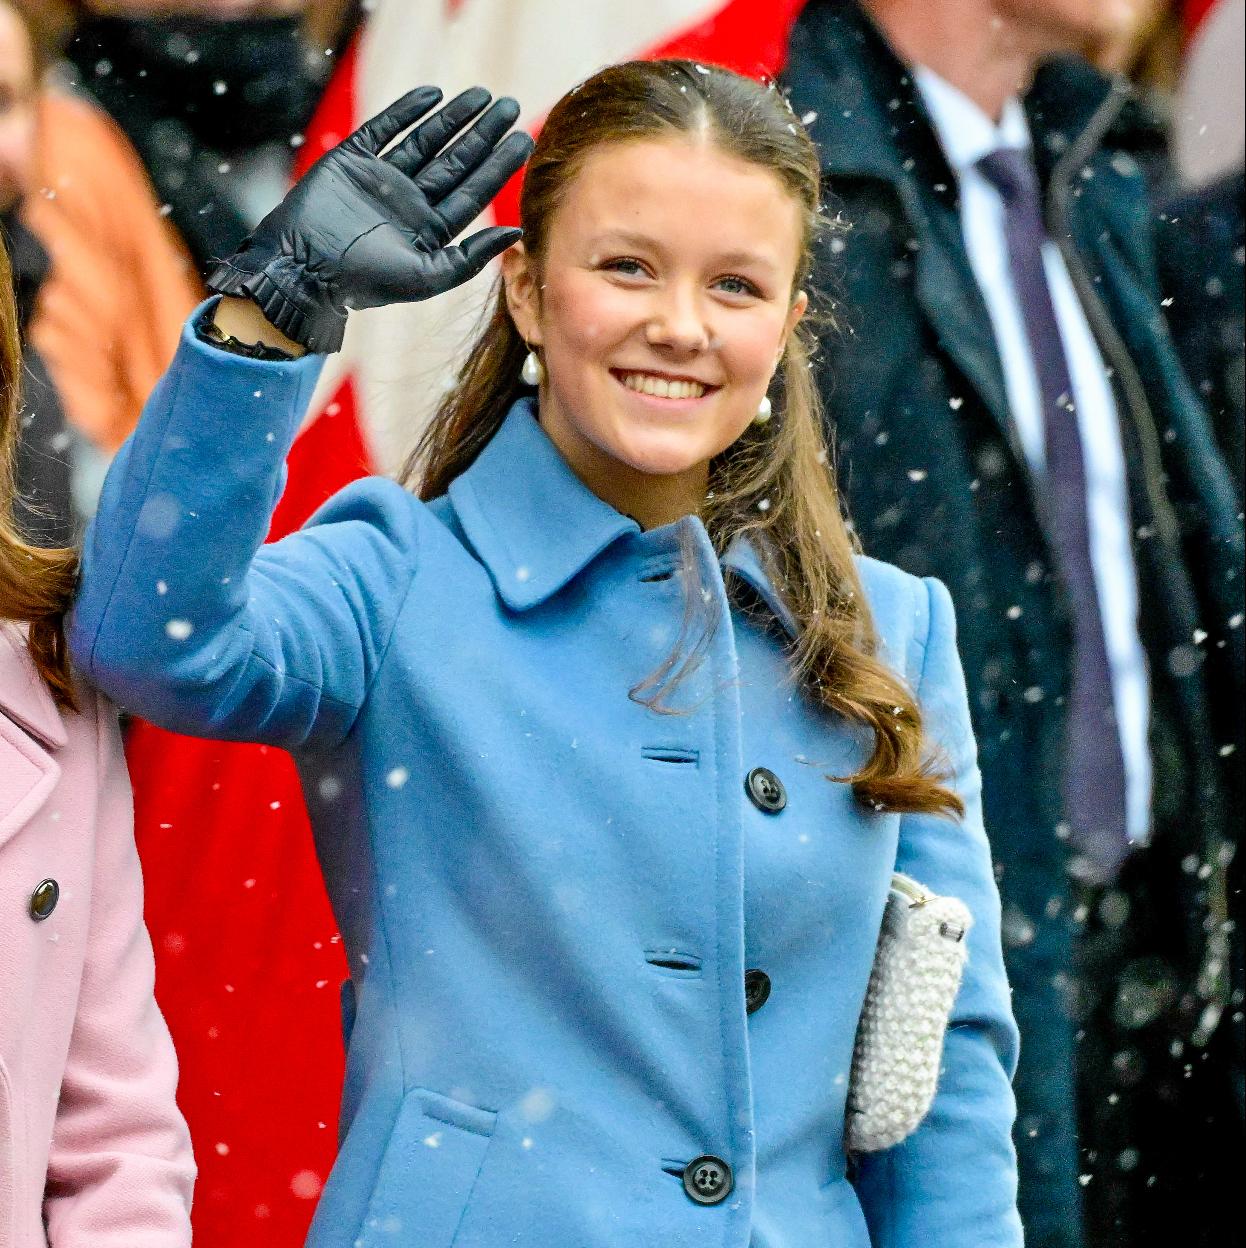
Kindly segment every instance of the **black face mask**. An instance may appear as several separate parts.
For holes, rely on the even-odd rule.
[[[301,18],[294,16],[224,20],[196,16],[140,19],[100,17],[84,20],[67,51],[89,89],[104,101],[115,116],[125,112],[128,99],[154,116],[179,120],[202,144],[224,153],[250,148],[272,141],[286,141],[305,127],[320,96],[332,58],[311,58],[301,31]]]

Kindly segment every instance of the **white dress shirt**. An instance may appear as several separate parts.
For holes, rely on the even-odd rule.
[[[1145,841],[1149,835],[1152,770],[1148,743],[1149,683],[1146,662],[1138,631],[1138,587],[1132,552],[1126,476],[1117,408],[1105,365],[1058,247],[1050,240],[1043,245],[1044,266],[1072,382],[1086,472],[1091,555],[1104,630],[1125,767],[1127,831],[1131,841]],[[916,67],[914,77],[950,165],[958,177],[962,227],[969,260],[988,309],[1002,363],[1010,413],[1031,470],[1040,479],[1045,467],[1045,432],[1040,385],[1009,263],[1003,202],[997,190],[975,166],[980,159],[999,147],[1031,149],[1031,138],[1020,101],[1010,98],[997,125],[966,95],[925,67]]]

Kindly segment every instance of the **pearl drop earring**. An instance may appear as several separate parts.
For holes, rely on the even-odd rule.
[[[757,426],[763,426],[772,418],[772,404],[768,395],[763,395],[752,423]]]
[[[527,385],[533,387],[539,387],[545,379],[545,369],[540,359],[534,351],[530,349],[523,362],[521,369],[521,379]]]

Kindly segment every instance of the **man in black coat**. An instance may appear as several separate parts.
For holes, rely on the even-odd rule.
[[[824,338],[820,383],[850,514],[867,552],[947,582],[955,598],[983,771],[986,820],[1000,875],[1008,960],[1023,1043],[1017,1086],[1022,1210],[1032,1248],[1141,1248],[1152,1243],[1208,1244],[1223,1226],[1242,1134],[1227,1091],[1220,1022],[1228,999],[1225,833],[1230,815],[1208,690],[1241,694],[1242,533],[1230,480],[1162,322],[1144,180],[1117,136],[1130,133],[1128,92],[1076,60],[1040,61],[1086,36],[1075,24],[1109,7],[1086,0],[868,0],[869,16],[851,0],[811,0],[793,32],[786,81],[792,105],[821,149],[828,212],[849,226],[828,232],[816,280],[838,323]],[[1035,330],[1027,307],[1009,332],[997,315],[999,275],[985,272],[962,220],[962,176],[944,148],[918,66],[938,69],[963,101],[975,96],[992,126],[1013,107],[1041,199],[1051,296],[1082,323],[1080,357],[1066,332],[1067,367],[1102,387],[1103,401],[1087,412],[1101,441],[1082,444],[1088,480],[1119,466],[1119,544],[1111,569],[1121,593],[1099,596],[1103,615],[1140,657],[1142,712],[1069,740],[1074,600],[1049,523],[1053,494],[1043,473],[1041,416],[1037,454],[1017,400],[1028,380],[1016,360]],[[1122,862],[1095,862],[1071,833],[1064,782],[1084,753],[1119,731],[1129,795],[1144,794]],[[1090,507],[1089,543],[1102,560],[1105,521]]]

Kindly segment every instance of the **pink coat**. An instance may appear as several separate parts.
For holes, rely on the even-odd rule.
[[[16,628],[0,624],[0,1248],[184,1248],[191,1243],[189,1208],[195,1170],[189,1134],[175,1101],[177,1069],[172,1043],[153,996],[153,955],[142,917],[142,881],[133,836],[131,795],[114,710],[96,694],[83,689],[78,714],[62,714],[35,673]]]

